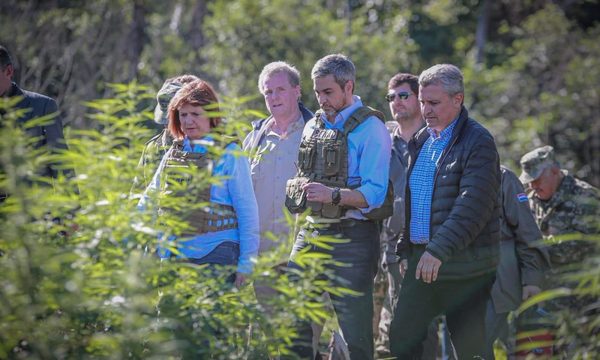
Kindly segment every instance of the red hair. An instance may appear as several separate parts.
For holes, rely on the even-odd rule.
[[[173,137],[177,139],[182,139],[185,135],[182,129],[179,117],[179,109],[185,105],[199,106],[209,113],[219,113],[220,111],[217,96],[211,85],[205,81],[200,79],[189,83],[179,90],[175,96],[171,101],[168,108],[168,129]],[[221,121],[221,117],[217,115],[209,116],[211,129],[219,125]]]

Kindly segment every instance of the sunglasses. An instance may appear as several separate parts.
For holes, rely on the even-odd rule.
[[[390,93],[385,96],[385,99],[389,102],[393,102],[397,95],[401,100],[406,100],[411,94],[412,93],[401,91],[403,92],[395,93]]]

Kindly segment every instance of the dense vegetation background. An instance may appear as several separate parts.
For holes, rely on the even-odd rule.
[[[544,143],[555,146],[563,166],[595,185],[600,185],[600,97],[598,85],[600,79],[599,2],[595,0],[307,0],[184,0],[170,1],[146,0],[98,0],[85,2],[68,0],[7,0],[0,3],[0,42],[11,50],[18,66],[17,78],[22,87],[57,97],[67,127],[95,129],[99,124],[84,115],[84,101],[111,96],[113,90],[106,83],[127,83],[131,81],[150,85],[154,92],[165,78],[184,73],[192,73],[208,79],[216,86],[222,96],[235,97],[258,96],[244,106],[264,109],[256,88],[257,75],[267,62],[285,60],[296,65],[303,74],[304,100],[312,109],[316,108],[309,75],[315,60],[329,53],[340,52],[350,55],[358,69],[357,91],[369,105],[388,110],[383,98],[387,80],[398,71],[418,73],[435,63],[450,62],[462,67],[466,78],[466,103],[473,116],[491,129],[498,143],[504,163],[513,167],[523,153]]]
[[[323,290],[344,292],[324,282],[312,281],[327,258],[305,258],[310,270],[293,282],[271,268],[289,254],[289,239],[278,252],[262,258],[254,275],[274,285],[282,295],[273,299],[273,314],[256,303],[248,287],[238,291],[221,291],[223,283],[182,262],[160,262],[153,254],[160,242],[159,233],[179,228],[176,221],[157,225],[152,212],[139,212],[131,188],[143,144],[156,130],[151,118],[155,92],[166,78],[189,72],[210,80],[226,102],[227,130],[243,137],[246,123],[260,115],[251,109],[265,109],[255,84],[261,68],[270,61],[285,60],[296,65],[303,73],[304,103],[316,110],[309,74],[315,60],[329,53],[340,52],[350,55],[359,70],[356,91],[366,103],[387,111],[384,97],[387,81],[395,72],[418,72],[436,63],[449,62],[460,66],[465,73],[466,104],[472,114],[494,133],[504,163],[514,167],[523,153],[542,144],[554,145],[563,166],[595,185],[600,185],[600,48],[599,1],[578,0],[454,0],[404,1],[376,0],[214,0],[210,1],[102,0],[84,2],[73,0],[7,0],[0,2],[0,43],[11,51],[17,66],[16,80],[22,87],[58,98],[71,151],[57,155],[29,151],[23,130],[15,126],[14,100],[0,99],[0,187],[11,195],[0,209],[0,358],[205,358],[258,358],[285,353],[294,334],[290,324],[298,318],[324,319],[329,317],[318,298]],[[597,316],[577,315],[558,320],[560,341],[574,346],[578,358],[596,358],[600,342]],[[597,255],[583,262],[575,275],[580,284],[576,293],[599,297],[600,260]],[[77,178],[41,179],[32,174],[43,164],[56,161],[76,170]],[[247,333],[248,322],[258,330]]]

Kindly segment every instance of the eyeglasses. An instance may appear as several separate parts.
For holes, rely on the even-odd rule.
[[[401,100],[405,100],[408,99],[409,96],[412,95],[411,93],[402,91],[403,92],[394,93],[390,93],[385,96],[385,99],[389,102],[393,102],[397,95]]]

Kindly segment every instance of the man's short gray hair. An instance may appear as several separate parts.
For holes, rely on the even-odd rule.
[[[279,73],[283,73],[287,75],[289,83],[293,87],[300,86],[300,74],[298,70],[294,66],[283,61],[276,61],[268,64],[263,68],[259,76],[258,81],[258,88],[260,93],[263,94],[263,86],[265,81],[271,76]]]
[[[346,83],[351,80],[354,85],[355,79],[355,74],[356,72],[355,67],[351,60],[346,56],[341,54],[332,54],[324,57],[317,61],[314,66],[311,73],[311,78],[313,79],[325,77],[329,75],[333,75],[335,82],[343,89]]]
[[[419,77],[419,86],[424,87],[431,85],[441,85],[450,96],[460,93],[464,93],[463,75],[459,68],[451,64],[437,64],[423,71]]]

